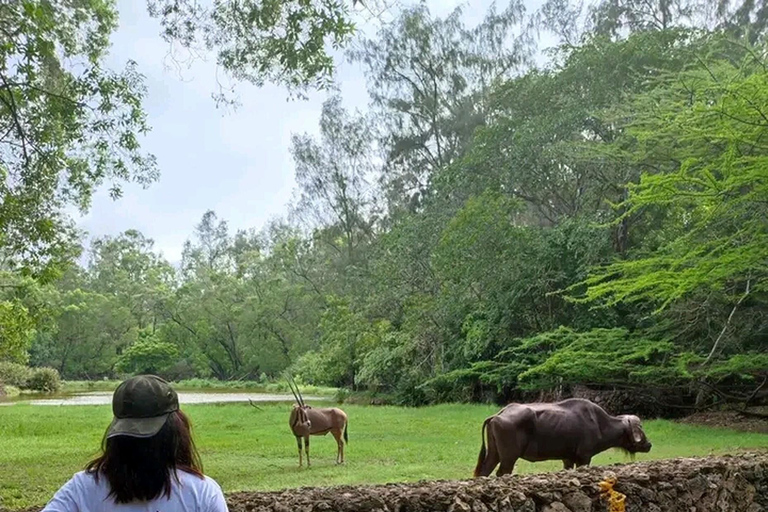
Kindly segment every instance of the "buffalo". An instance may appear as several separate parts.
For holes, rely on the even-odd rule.
[[[648,453],[652,447],[641,426],[640,419],[633,415],[612,416],[599,406],[589,400],[573,398],[554,403],[509,404],[495,415],[485,419],[481,430],[482,444],[474,476],[489,476],[496,466],[500,465],[496,475],[500,476],[511,473],[518,458],[533,462],[548,460],[562,460],[566,469],[590,464],[592,457],[610,448],[619,448],[631,454],[639,452]],[[486,452],[485,435],[487,427],[488,449]]]

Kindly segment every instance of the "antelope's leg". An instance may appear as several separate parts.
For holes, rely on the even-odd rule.
[[[310,454],[309,450],[310,442],[310,436],[308,435],[304,437],[304,439],[305,449],[307,461],[307,467],[310,467]]]
[[[334,428],[331,432],[335,439],[337,443],[337,452],[336,463],[339,464],[343,463],[343,451],[342,430]]]
[[[302,467],[302,451],[301,438],[300,436],[296,436],[297,446],[298,444],[299,460],[299,467]]]

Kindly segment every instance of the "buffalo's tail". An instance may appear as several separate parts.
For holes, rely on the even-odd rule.
[[[484,422],[482,426],[481,433],[481,438],[482,442],[481,447],[478,458],[478,462],[476,467],[474,471],[474,477],[480,476],[481,470],[486,457],[486,453],[485,434],[486,427],[489,422],[493,417],[488,417]]]

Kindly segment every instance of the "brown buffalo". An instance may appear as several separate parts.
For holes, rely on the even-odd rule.
[[[590,464],[592,457],[610,448],[618,448],[630,453],[650,452],[651,446],[636,415],[611,416],[599,406],[588,400],[574,398],[555,403],[509,404],[495,415],[486,419],[481,430],[483,440],[474,476],[488,476],[499,463],[498,476],[512,473],[516,461],[520,458],[529,461],[562,460],[566,469]],[[486,453],[485,434],[487,426],[488,450]]]

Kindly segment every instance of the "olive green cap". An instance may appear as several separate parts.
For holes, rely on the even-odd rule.
[[[114,392],[112,406],[114,418],[107,432],[107,437],[119,436],[142,437],[151,437],[158,433],[165,423],[169,415],[179,409],[178,395],[166,381],[159,377],[152,375],[139,375],[122,382]]]

